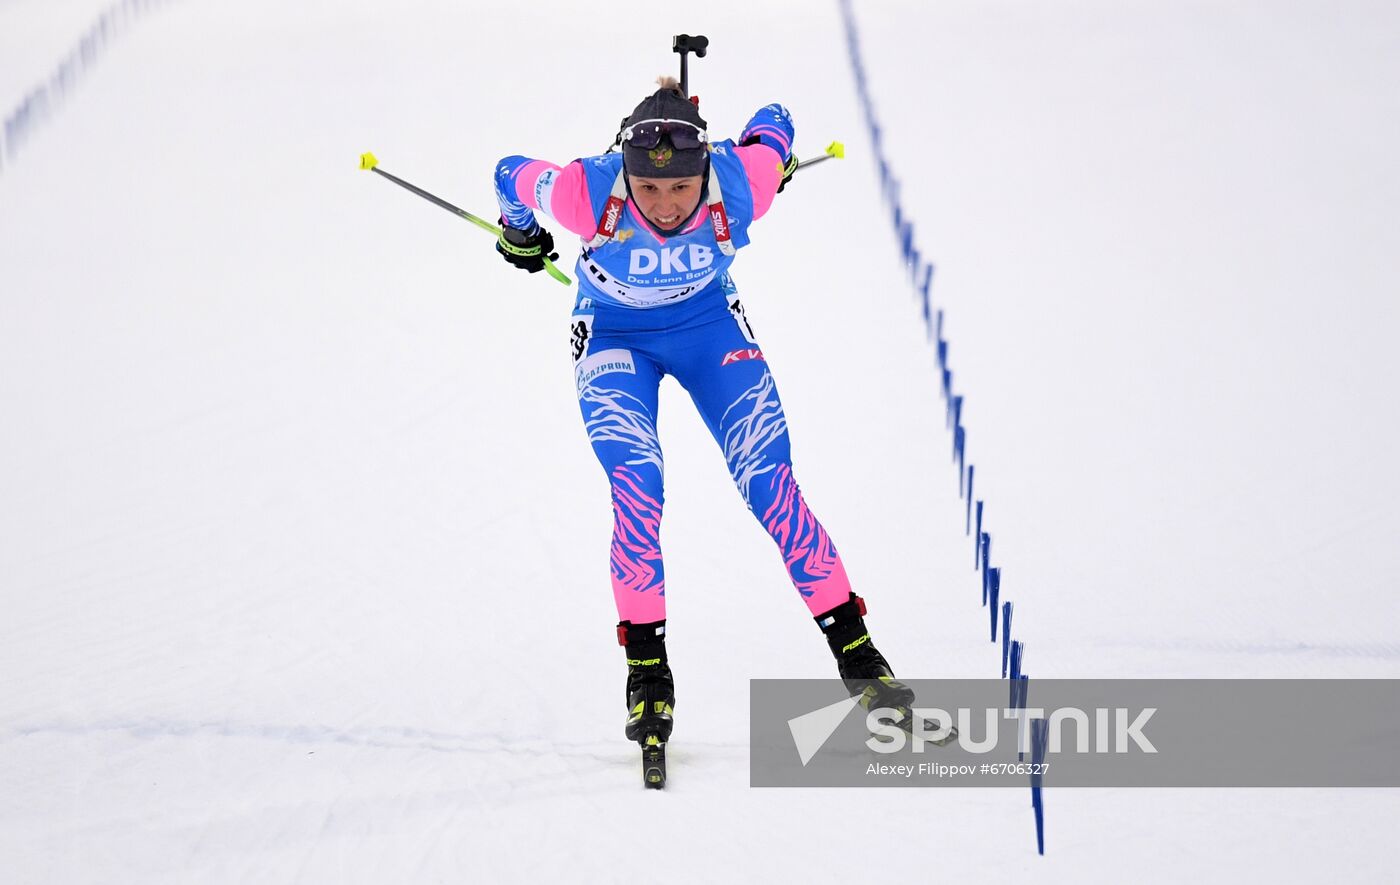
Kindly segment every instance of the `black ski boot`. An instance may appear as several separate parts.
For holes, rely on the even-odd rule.
[[[625,621],[618,624],[618,641],[626,648],[628,668],[626,691],[628,714],[625,730],[627,738],[638,743],[642,751],[643,782],[647,788],[663,789],[667,779],[665,747],[673,726],[672,714],[675,701],[673,679],[668,665],[664,642],[665,621],[636,625]]]
[[[852,695],[860,694],[859,704],[866,709],[885,707],[909,709],[914,700],[914,692],[905,684],[896,680],[888,662],[874,646],[863,620],[866,610],[863,599],[852,592],[848,601],[815,618],[837,660],[838,672]]]
[[[893,724],[912,735],[914,692],[908,685],[896,679],[887,661],[874,646],[863,620],[866,610],[864,600],[852,592],[848,601],[815,618],[837,660],[838,672],[851,695],[859,695],[859,704],[867,710],[885,708],[895,710],[899,717]],[[941,746],[954,740],[958,733],[950,722],[946,734],[930,742]],[[932,720],[924,720],[923,734],[934,734],[939,725]]]
[[[664,641],[665,621],[643,624],[634,624],[624,621],[618,625],[618,642],[626,648],[628,671],[626,690],[628,716],[625,732],[628,739],[643,743],[648,735],[655,735],[663,744],[669,737],[673,726],[672,714],[675,701],[673,679],[668,663]]]

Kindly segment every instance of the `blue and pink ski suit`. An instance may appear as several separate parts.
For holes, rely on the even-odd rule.
[[[807,506],[793,476],[788,429],[775,383],[728,272],[736,251],[749,243],[748,227],[770,209],[791,150],[793,128],[788,111],[774,103],[755,113],[738,140],[711,144],[704,196],[692,216],[670,231],[656,230],[628,195],[620,152],[584,158],[564,166],[513,155],[498,163],[495,182],[503,219],[512,227],[533,231],[538,209],[583,240],[576,268],[580,283],[571,321],[571,346],[578,399],[590,442],[610,481],[614,515],[611,560],[612,587],[620,620],[639,624],[665,620],[665,578],[659,538],[663,498],[663,458],[657,431],[658,386],[662,377],[672,374],[687,392],[727,459],[729,470],[748,507],[778,545],[792,581],[814,616],[847,601],[851,589],[842,561],[828,535]]]

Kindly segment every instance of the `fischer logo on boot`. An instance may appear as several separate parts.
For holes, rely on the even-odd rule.
[[[841,650],[842,654],[867,643],[870,639],[869,634],[866,633],[850,643],[844,646]]]

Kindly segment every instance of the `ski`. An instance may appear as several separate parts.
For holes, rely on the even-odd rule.
[[[956,726],[949,725],[948,734],[940,739],[934,740],[914,734],[913,725],[913,718],[909,709],[903,706],[894,708],[900,715],[900,719],[892,723],[911,737],[938,746],[945,746],[957,739],[958,735]],[[932,734],[937,730],[939,724],[936,720],[923,719],[923,734]]]
[[[640,744],[642,751],[642,766],[643,780],[646,787],[652,789],[663,789],[667,779],[665,752],[666,743],[655,734],[648,734]]]

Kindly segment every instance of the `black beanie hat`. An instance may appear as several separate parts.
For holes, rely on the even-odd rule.
[[[677,178],[705,174],[709,151],[706,144],[688,149],[676,149],[668,137],[664,136],[655,148],[643,148],[631,145],[627,140],[622,142],[625,169],[629,174],[647,178]],[[704,130],[707,125],[694,104],[684,96],[677,87],[665,85],[640,103],[626,120],[626,127],[645,120],[675,120],[693,124]]]

